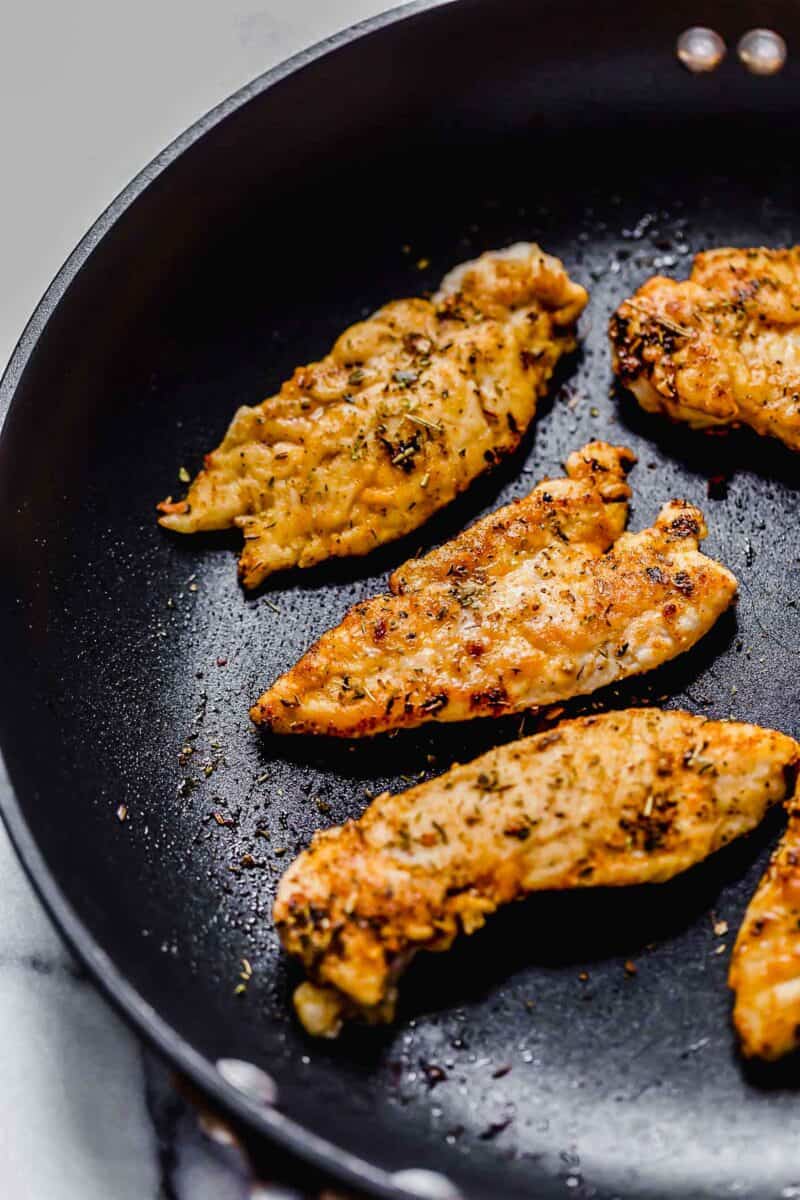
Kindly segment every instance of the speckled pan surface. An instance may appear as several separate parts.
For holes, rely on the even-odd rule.
[[[800,1072],[795,1062],[757,1071],[736,1058],[725,978],[732,936],[781,824],[777,814],[756,835],[663,889],[536,898],[501,914],[448,955],[420,958],[409,974],[395,1028],[351,1031],[334,1045],[301,1037],[288,1004],[296,974],[281,955],[268,916],[279,873],[316,827],[361,812],[368,796],[435,772],[518,734],[520,720],[433,728],[353,745],[259,736],[248,726],[247,705],[355,600],[381,588],[391,567],[557,471],[570,450],[599,435],[634,448],[632,529],[649,524],[664,499],[683,495],[705,509],[711,533],[706,546],[741,578],[740,604],[690,656],[624,688],[568,709],[657,701],[797,732],[800,694],[800,462],[786,450],[746,434],[709,438],[646,416],[612,386],[605,324],[615,304],[654,271],[685,275],[694,250],[718,243],[780,245],[800,239],[800,213],[789,140],[799,78],[792,60],[777,80],[752,79],[730,58],[714,78],[695,80],[674,64],[674,35],[699,18],[731,39],[753,21],[747,5],[675,6],[643,31],[613,5],[462,2],[389,24],[231,105],[151,169],[148,188],[105,220],[97,247],[45,302],[3,385],[12,405],[0,443],[0,738],[19,803],[6,815],[24,858],[61,925],[127,1012],[194,1078],[230,1102],[212,1067],[219,1057],[252,1060],[276,1083],[277,1110],[238,1109],[254,1126],[384,1195],[399,1194],[391,1173],[423,1167],[443,1174],[462,1197],[800,1196]],[[156,527],[153,507],[220,437],[236,404],[260,400],[298,364],[324,352],[342,327],[388,298],[434,287],[446,269],[481,250],[535,238],[591,289],[581,352],[570,360],[519,453],[415,535],[372,556],[275,578],[254,597],[236,584],[236,536],[175,539]],[[775,4],[765,16],[791,39],[792,6]],[[245,994],[235,995],[244,957],[253,965]]]

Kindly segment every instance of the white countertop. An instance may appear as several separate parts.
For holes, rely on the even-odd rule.
[[[132,176],[194,119],[250,79],[304,46],[390,6],[383,0],[262,0],[257,6],[237,0],[146,0],[124,5],[117,0],[30,0],[7,7],[0,49],[0,138],[4,159],[0,217],[0,361],[4,363],[46,286],[89,225]],[[174,1093],[168,1071],[154,1061],[119,1021],[74,964],[40,908],[0,827],[0,1182],[0,1195],[11,1200],[242,1200],[253,1193],[234,1156],[202,1137],[190,1107]]]

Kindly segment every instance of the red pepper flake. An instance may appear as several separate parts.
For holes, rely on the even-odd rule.
[[[447,1075],[443,1068],[434,1063],[427,1063],[423,1061],[420,1064],[425,1075],[427,1083],[430,1089],[447,1079]]]
[[[707,481],[707,495],[709,499],[721,500],[726,498],[728,493],[728,485],[729,481],[728,477],[723,474],[716,474],[709,477]]]
[[[219,667],[226,667],[228,660],[226,657],[218,657],[216,660],[216,665]]]

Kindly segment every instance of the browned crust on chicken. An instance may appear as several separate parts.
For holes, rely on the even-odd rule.
[[[651,278],[611,317],[610,332],[616,373],[647,411],[663,413],[696,428],[746,424],[760,434],[777,437],[793,450],[800,450],[800,246],[782,250],[721,248],[696,255],[689,280],[680,282],[658,276]]]
[[[574,325],[588,299],[586,291],[570,279],[561,262],[532,245],[522,244],[487,254],[449,274],[437,298],[394,301],[342,334],[324,360],[299,368],[277,393],[253,408],[239,408],[221,445],[209,455],[184,500],[160,503],[160,524],[179,533],[240,527],[245,539],[239,570],[245,587],[257,587],[271,572],[295,566],[308,567],[330,556],[361,555],[416,528],[520,442],[560,356],[575,347]]]
[[[728,982],[736,994],[733,1017],[744,1055],[774,1060],[800,1047],[800,795],[795,793],[789,805],[789,823],[779,846],[751,901],[735,944]]]
[[[787,736],[746,724],[710,721],[683,712],[633,709],[565,722],[553,730],[499,748],[399,795],[384,794],[373,802],[361,819],[314,835],[311,846],[288,868],[279,886],[273,914],[284,948],[302,961],[312,980],[299,987],[294,1000],[301,1019],[311,1033],[335,1037],[344,1017],[357,1015],[373,1021],[391,1019],[398,976],[417,950],[446,950],[459,933],[473,933],[496,908],[532,891],[666,881],[758,824],[768,806],[785,798],[799,746]]]
[[[502,715],[589,693],[611,682],[652,669],[686,650],[705,634],[734,598],[737,582],[729,571],[697,550],[706,530],[701,511],[680,500],[664,505],[654,527],[635,534],[623,534],[630,491],[624,477],[635,456],[624,448],[594,442],[569,457],[566,478],[541,482],[528,496],[493,513],[426,557],[409,561],[390,576],[390,592],[357,604],[257,701],[251,710],[253,720],[281,733],[313,733],[354,737],[423,723]]]

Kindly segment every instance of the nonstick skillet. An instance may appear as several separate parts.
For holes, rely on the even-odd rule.
[[[800,107],[800,8],[789,2],[627,6],[605,0],[464,0],[408,8],[367,23],[257,80],[181,136],[109,208],[62,269],[27,328],[3,381],[0,453],[0,740],[15,794],[3,813],[22,858],[52,916],[110,998],[184,1075],[249,1129],[348,1184],[380,1196],[499,1197],[800,1196],[800,1066],[754,1068],[739,1061],[731,1031],[725,976],[734,931],[781,825],[778,813],[755,835],[666,887],[539,898],[513,907],[447,955],[419,958],[407,979],[397,1025],[319,1044],[301,1035],[288,1003],[296,975],[281,955],[268,917],[278,875],[315,828],[361,812],[368,798],[519,734],[520,720],[433,728],[355,744],[257,736],[248,725],[247,704],[354,600],[380,589],[390,568],[557,470],[570,450],[599,435],[635,449],[633,528],[649,523],[663,499],[684,495],[707,511],[710,547],[743,581],[738,607],[694,652],[652,675],[568,709],[655,702],[752,720],[797,734],[800,693],[800,459],[745,432],[710,438],[645,415],[612,385],[605,329],[612,306],[654,271],[684,276],[694,251],[717,244],[785,244],[800,240],[795,148]],[[234,536],[174,539],[155,526],[154,505],[217,442],[237,404],[257,401],[300,364],[322,354],[340,329],[389,298],[431,289],[453,263],[519,239],[537,239],[591,289],[581,351],[566,364],[521,451],[412,537],[367,557],[276,577],[255,597],[236,585]],[[753,74],[735,52],[739,37],[756,26],[780,32],[790,49],[782,72]],[[716,30],[729,48],[717,70],[693,74],[677,61],[676,38],[696,24]],[[776,67],[775,43],[767,37],[762,65]],[[254,976],[237,995],[244,957]]]

